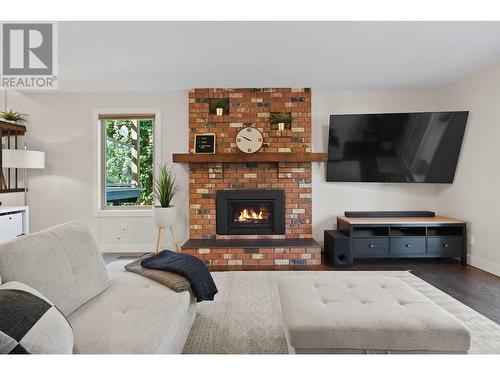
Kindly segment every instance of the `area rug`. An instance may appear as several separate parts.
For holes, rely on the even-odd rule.
[[[472,342],[469,353],[474,354],[500,353],[500,326],[477,312],[407,271],[237,271],[233,272],[216,272],[212,273],[220,292],[213,302],[203,302],[198,305],[198,311],[192,328],[182,353],[191,354],[288,354],[284,332],[280,322],[278,291],[278,281],[280,277],[292,275],[318,275],[335,277],[339,275],[371,276],[380,275],[398,277],[464,322],[471,332]]]

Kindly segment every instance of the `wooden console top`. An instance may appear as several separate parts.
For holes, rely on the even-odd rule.
[[[428,217],[372,217],[358,218],[341,216],[337,216],[337,219],[346,223],[350,225],[362,224],[402,224],[400,225],[409,224],[465,224],[466,222],[462,220],[454,218],[442,216]]]

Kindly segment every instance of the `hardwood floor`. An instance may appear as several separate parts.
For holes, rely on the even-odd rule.
[[[399,270],[408,271],[492,320],[500,325],[500,277],[494,275],[469,265],[462,268],[459,262],[451,259],[425,260],[388,260],[366,261],[357,261],[353,267],[341,269],[335,268],[323,259],[321,265],[315,266],[258,266],[211,266],[210,271],[258,270],[271,270],[275,271],[288,270],[366,270],[372,271],[385,270]]]

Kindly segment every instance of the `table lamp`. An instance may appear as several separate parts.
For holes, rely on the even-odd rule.
[[[28,150],[25,144],[25,149],[2,149],[2,166],[5,168],[16,168],[24,170],[24,179],[23,183],[24,189],[24,201],[25,207],[27,204],[28,176],[27,170],[31,169],[45,169],[45,153],[40,151],[36,151]]]

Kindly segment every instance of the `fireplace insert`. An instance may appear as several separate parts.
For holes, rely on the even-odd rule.
[[[284,234],[285,230],[285,198],[284,191],[280,190],[224,190],[216,192],[216,230],[217,234],[254,235],[263,235]]]

